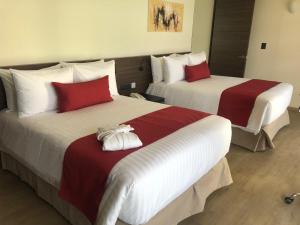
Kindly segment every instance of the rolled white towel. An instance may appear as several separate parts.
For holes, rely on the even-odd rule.
[[[139,147],[143,145],[141,141],[138,136],[135,133],[129,132],[125,133],[115,133],[108,135],[103,138],[103,150],[106,151],[110,151],[125,150],[134,148]]]
[[[106,151],[110,151],[125,150],[134,148],[139,147],[143,145],[141,141],[137,135],[129,131],[131,131],[135,130],[129,125],[121,124],[121,125],[113,127],[99,128],[97,134],[97,140],[102,141],[103,143],[103,150]]]

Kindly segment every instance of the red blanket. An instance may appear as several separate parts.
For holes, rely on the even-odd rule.
[[[96,140],[96,134],[92,134],[75,141],[69,146],[64,156],[63,171],[59,196],[83,212],[93,224],[96,219],[99,204],[104,193],[107,179],[112,169],[116,163],[129,154],[135,151],[139,150],[139,148],[123,151],[108,152],[102,151],[102,144]],[[131,125],[135,130],[134,132],[138,135],[142,142],[144,147],[172,133],[181,128],[206,117],[210,114],[205,113],[188,109],[177,107],[169,107],[164,109],[153,112],[127,122],[125,123]]]
[[[218,115],[226,118],[230,120],[233,124],[245,127],[247,126],[249,118],[252,112],[257,96],[275,86],[280,83],[278,82],[270,81],[253,79],[243,83],[224,90],[222,94],[220,99],[218,111]]]

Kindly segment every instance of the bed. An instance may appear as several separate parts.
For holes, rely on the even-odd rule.
[[[97,219],[95,224],[102,225],[148,224],[146,225],[176,224],[186,218],[203,210],[206,198],[214,191],[232,183],[229,167],[225,157],[229,149],[231,137],[231,123],[226,119],[212,114],[203,119],[189,125],[131,154],[118,162],[111,172],[104,196],[99,207]],[[15,112],[0,111],[0,144],[2,168],[15,174],[28,184],[32,186],[38,195],[52,205],[68,220],[74,225],[86,225],[91,224],[81,212],[68,203],[59,198],[58,194],[62,174],[64,154],[68,146],[75,140],[83,136],[95,133],[96,128],[108,124],[119,124],[154,111],[167,108],[170,106],[121,96],[114,96],[114,101],[66,113],[46,112],[20,119]],[[157,183],[162,185],[152,186]]]
[[[291,100],[293,88],[290,84],[285,83],[281,83],[276,86],[264,92],[258,96],[248,122],[248,126],[238,126],[233,124],[233,132],[232,143],[239,145],[253,151],[263,151],[274,147],[272,140],[278,131],[283,127],[289,124],[289,118],[287,110]],[[163,82],[151,83],[147,91],[148,94],[159,96],[165,98],[165,103],[167,104],[190,108],[214,114],[217,114],[221,95],[223,91],[229,88],[243,83],[250,80],[246,78],[241,78],[218,76],[211,76],[211,78],[190,82],[184,80],[169,84]]]

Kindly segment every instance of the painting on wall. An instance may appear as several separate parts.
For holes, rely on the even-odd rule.
[[[183,22],[184,4],[178,3],[162,0],[149,0],[148,25],[148,31],[151,32],[182,32],[183,26]]]

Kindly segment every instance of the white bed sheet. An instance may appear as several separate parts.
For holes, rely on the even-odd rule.
[[[174,105],[193,109],[215,114],[217,114],[220,98],[223,91],[233,86],[240,84],[249,80],[246,78],[241,78],[218,76],[211,76],[211,78],[197,81],[190,83],[186,81],[179,81],[172,84],[166,84],[163,82],[155,83],[151,83],[146,93],[166,98],[165,99],[165,104]],[[285,112],[291,101],[293,90],[293,85],[286,83],[280,83],[280,84],[259,95],[256,100],[255,105],[249,120],[247,127],[234,126],[255,134],[259,133],[262,127],[271,123],[278,118]]]
[[[231,122],[225,119],[217,116],[211,116],[183,128],[166,137],[131,154],[117,163],[111,172],[107,184],[107,188],[100,205],[96,225],[114,225],[118,218],[129,224],[141,224],[145,223],[204,175],[220,161],[228,153],[231,137]],[[110,124],[118,124],[168,106],[151,102],[119,96],[112,102],[62,114],[52,112],[44,113],[31,117],[19,119],[14,112],[0,112],[0,142],[6,151],[28,167],[47,182],[59,188],[63,163],[64,153],[70,143],[77,139],[97,131],[97,127]]]

